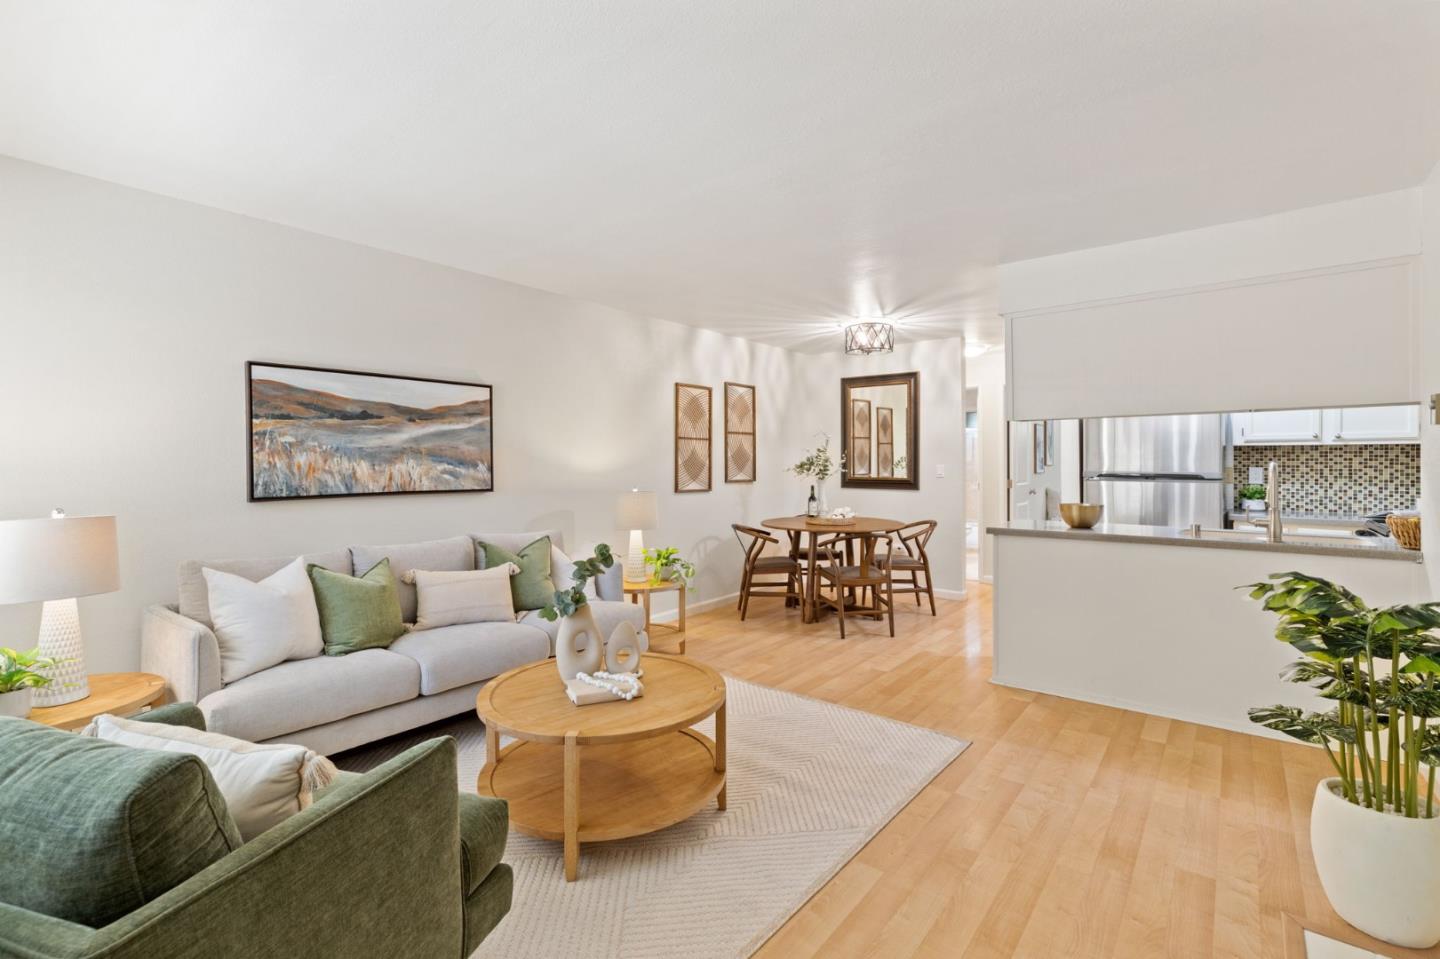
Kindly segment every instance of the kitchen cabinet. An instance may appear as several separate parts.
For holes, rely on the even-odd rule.
[[[1237,414],[1232,418],[1239,423],[1233,437],[1236,444],[1300,443],[1311,443],[1320,442],[1322,438],[1322,411],[1317,409],[1260,411]]]
[[[1417,405],[1408,405],[1250,412],[1231,414],[1232,442],[1236,445],[1290,444],[1413,443],[1419,441],[1420,411]]]
[[[1328,442],[1350,442],[1419,441],[1419,407],[1412,405],[1329,409],[1324,411],[1324,433]]]

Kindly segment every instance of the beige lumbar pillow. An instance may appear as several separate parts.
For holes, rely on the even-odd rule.
[[[219,650],[222,682],[227,684],[290,659],[310,658],[319,655],[323,648],[321,626],[313,588],[303,558],[297,559],[260,582],[206,567],[201,569],[207,585],[209,607]]]
[[[194,728],[128,720],[106,714],[98,717],[82,731],[85,735],[137,748],[187,753],[198,756],[209,768],[243,840],[247,842],[310,805],[314,791],[332,782],[337,770],[329,760],[299,745],[257,744]]]
[[[496,567],[475,571],[435,571],[411,570],[405,574],[404,581],[415,584],[417,593],[417,617],[412,629],[420,630],[467,623],[494,622],[514,622],[516,617],[509,578],[520,571],[514,563],[506,563]]]

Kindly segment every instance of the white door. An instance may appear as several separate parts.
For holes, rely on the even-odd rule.
[[[1042,483],[1037,483],[1033,468],[1035,451],[1033,436],[1033,424],[1028,422],[1011,422],[1009,426],[1010,434],[1010,519],[1015,520],[1045,520],[1044,489]]]
[[[1317,409],[1279,411],[1257,411],[1237,416],[1240,426],[1239,435],[1234,437],[1236,443],[1247,444],[1286,443],[1316,443],[1322,441],[1322,411]]]
[[[1417,442],[1419,438],[1419,405],[1411,405],[1326,409],[1325,432],[1331,442],[1378,442],[1382,441]]]

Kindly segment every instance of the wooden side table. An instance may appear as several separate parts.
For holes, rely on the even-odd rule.
[[[138,672],[95,674],[89,676],[90,695],[83,699],[57,706],[32,709],[28,717],[32,721],[65,730],[79,730],[86,726],[97,716],[107,713],[124,717],[143,711],[160,700],[165,692],[165,681],[160,675]]]
[[[678,618],[676,625],[664,624],[654,624],[654,628],[674,633],[678,639],[678,651],[682,656],[686,650],[686,601],[688,591],[681,580],[671,580],[636,582],[625,580],[623,586],[625,594],[630,596],[632,604],[643,602],[646,632],[654,639],[651,618],[651,594],[672,591],[678,591]]]

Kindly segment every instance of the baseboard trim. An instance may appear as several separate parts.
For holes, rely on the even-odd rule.
[[[740,592],[736,591],[728,594],[701,601],[687,601],[687,615],[704,612],[727,605],[734,606],[738,601]],[[651,622],[667,623],[678,620],[678,609],[671,609],[663,611],[652,610]]]
[[[963,588],[958,590],[952,589],[946,589],[937,587],[934,590],[935,597],[956,600],[964,600],[968,598],[968,594],[967,590]]]

